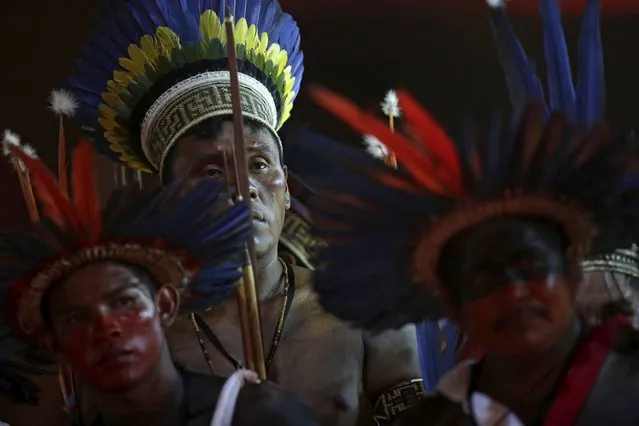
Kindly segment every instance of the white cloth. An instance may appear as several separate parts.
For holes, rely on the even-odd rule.
[[[475,362],[471,360],[458,364],[454,369],[443,376],[438,385],[437,390],[443,395],[452,401],[461,405],[463,409],[468,415],[472,416],[477,426],[524,426],[520,419],[505,406],[483,393],[478,391],[469,392],[472,378],[472,366]]]
[[[256,383],[260,382],[258,375],[254,372],[246,369],[242,369],[237,371],[227,379],[219,396],[210,426],[231,426],[239,393],[245,381],[248,381]]]

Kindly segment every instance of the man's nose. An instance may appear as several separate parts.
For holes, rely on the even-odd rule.
[[[255,185],[251,182],[249,182],[249,195],[251,200],[256,200],[259,198],[258,191]]]
[[[110,312],[106,311],[100,311],[96,313],[93,323],[93,330],[96,337],[104,337],[102,338],[119,336],[122,332],[120,323]]]

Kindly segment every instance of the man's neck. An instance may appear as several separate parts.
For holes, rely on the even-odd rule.
[[[282,270],[282,266],[279,260],[277,248],[275,248],[265,255],[258,258],[255,273],[258,296],[260,300],[264,300],[272,296],[278,291],[281,284]]]
[[[180,408],[183,399],[184,391],[181,377],[172,362],[167,349],[161,361],[151,375],[139,385],[129,390],[114,394],[98,393],[91,395],[96,404],[101,417],[106,420],[107,424],[126,425],[150,425],[179,424]]]
[[[559,339],[552,345],[542,352],[519,357],[506,357],[487,354],[483,362],[477,383],[480,390],[490,395],[515,411],[519,408],[526,411],[530,406],[535,408],[547,402],[566,366],[568,360],[579,341],[582,326],[578,319],[574,318],[570,325]]]

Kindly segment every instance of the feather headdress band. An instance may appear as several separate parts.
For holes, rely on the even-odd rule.
[[[300,86],[303,72],[303,55],[300,49],[299,29],[291,16],[282,12],[276,0],[114,0],[103,4],[96,24],[67,83],[80,103],[77,119],[103,154],[146,172],[161,174],[166,156],[176,140],[191,127],[209,118],[232,115],[226,35],[223,23],[227,4],[234,11],[236,49],[239,63],[239,80],[242,113],[245,117],[266,126],[279,142],[277,131],[288,118]]]
[[[188,187],[176,183],[163,189],[144,191],[131,187],[114,191],[103,211],[97,192],[91,146],[86,142],[81,142],[73,153],[70,186],[73,192],[68,197],[43,162],[26,155],[17,147],[10,147],[14,155],[21,160],[29,171],[35,194],[43,210],[42,220],[29,231],[14,231],[0,235],[0,286],[4,301],[4,319],[16,334],[26,339],[35,337],[45,326],[40,309],[43,296],[52,285],[75,270],[88,264],[105,260],[123,261],[145,268],[160,284],[171,283],[184,293],[184,310],[204,308],[229,297],[241,274],[239,268],[245,263],[244,245],[250,234],[249,212],[243,203],[232,203],[222,191],[223,184],[207,181]]]
[[[392,133],[387,125],[340,96],[317,87],[312,94],[319,104],[361,133],[374,135],[393,151],[402,167],[399,171],[388,168],[361,150],[343,145],[324,143],[315,150],[333,162],[333,167],[320,186],[322,197],[312,210],[317,235],[327,241],[328,249],[321,251],[318,261],[322,266],[315,279],[316,289],[325,308],[342,318],[362,327],[380,329],[399,326],[442,314],[432,297],[446,290],[438,275],[438,264],[442,248],[459,233],[486,220],[504,216],[530,216],[555,222],[572,244],[586,250],[595,232],[594,224],[602,217],[614,217],[621,223],[635,206],[633,197],[620,197],[639,188],[639,176],[622,167],[618,157],[625,153],[627,138],[613,136],[605,124],[598,124],[588,131],[567,121],[563,115],[554,115],[546,122],[542,104],[530,104],[523,115],[514,117],[512,125],[502,126],[496,120],[485,137],[474,135],[453,141],[427,112],[405,91],[398,94],[404,118],[403,132]]]
[[[295,257],[298,262],[310,269],[314,269],[313,258],[319,248],[325,246],[325,242],[313,234],[312,227],[312,221],[308,208],[308,204],[316,195],[313,186],[314,181],[325,173],[325,168],[331,164],[305,147],[306,140],[313,139],[320,144],[324,137],[311,131],[308,126],[301,127],[289,128],[282,133],[284,150],[288,172],[288,184],[291,196],[291,208],[287,210],[284,224],[280,238],[280,244]],[[313,155],[313,161],[306,157]]]

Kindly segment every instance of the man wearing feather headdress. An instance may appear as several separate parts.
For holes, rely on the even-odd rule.
[[[549,84],[550,109],[543,101],[543,93],[532,102],[525,91],[506,130],[497,119],[484,139],[469,131],[469,137],[453,142],[432,118],[406,93],[399,94],[408,132],[397,134],[346,100],[321,88],[314,91],[315,100],[360,132],[372,134],[395,153],[404,170],[388,169],[345,145],[317,146],[315,151],[331,159],[337,168],[322,182],[322,198],[312,210],[317,234],[329,244],[318,259],[326,267],[316,273],[315,287],[323,307],[339,317],[365,329],[382,330],[448,314],[481,352],[477,358],[459,364],[440,381],[436,392],[400,419],[396,425],[422,425],[426,422],[444,426],[487,425],[638,425],[639,369],[638,337],[625,315],[611,314],[595,326],[582,319],[575,301],[582,278],[582,259],[588,254],[596,229],[609,222],[631,235],[636,235],[639,174],[626,163],[634,139],[613,134],[598,115],[600,84],[582,85],[570,94],[571,76],[560,74],[562,84]],[[553,0],[542,0],[542,10],[558,24],[558,10]],[[592,0],[586,13],[586,23],[596,14],[596,2]],[[597,50],[581,53],[597,67]],[[367,217],[362,221],[362,210],[370,206]],[[357,311],[349,298],[359,298]]]
[[[317,425],[310,410],[298,399],[265,382],[249,384],[240,391],[233,377],[225,386],[225,380],[216,376],[196,374],[175,366],[171,357],[165,333],[181,309],[193,310],[225,299],[233,290],[244,258],[243,247],[251,232],[248,218],[250,214],[244,203],[232,203],[222,191],[223,184],[207,180],[188,186],[174,184],[160,191],[118,190],[111,196],[103,211],[97,192],[90,145],[83,141],[74,152],[70,196],[40,161],[31,157],[17,145],[10,148],[11,154],[27,171],[44,214],[31,230],[7,232],[0,236],[0,278],[4,305],[3,320],[16,338],[26,342],[38,342],[56,357],[63,369],[60,376],[67,410],[74,417],[73,426],[139,425],[209,425],[230,426],[237,398],[238,410],[233,425],[305,424],[311,426]],[[89,398],[96,407],[92,414],[78,410],[78,398]],[[243,376],[256,381],[250,374],[240,372]],[[13,425],[29,424],[18,420]]]
[[[282,12],[276,0],[239,0],[231,2],[239,67],[238,79],[248,162],[248,176],[257,262],[256,269],[268,377],[305,398],[326,426],[354,425],[359,417],[365,425],[374,422],[368,406],[377,403],[382,410],[393,411],[402,403],[386,397],[412,380],[419,387],[419,366],[415,351],[415,335],[411,327],[372,338],[346,326],[321,310],[310,287],[310,269],[287,264],[277,253],[286,210],[292,205],[279,130],[288,118],[301,83],[303,68],[299,31],[293,17]],[[158,175],[165,185],[176,179],[213,179],[234,182],[233,162],[226,149],[234,138],[229,67],[223,23],[227,1],[147,1],[105,2],[95,28],[68,83],[80,104],[77,118],[101,152],[132,167]],[[168,333],[175,361],[201,373],[228,375],[244,363],[236,302],[231,300],[203,312],[178,318]]]
[[[431,117],[406,93],[399,93],[409,134],[391,133],[387,127],[340,96],[318,88],[313,93],[319,103],[360,132],[373,134],[397,155],[400,171],[386,167],[347,145],[316,145],[315,152],[332,160],[336,168],[319,186],[321,199],[312,207],[316,233],[329,244],[318,256],[323,267],[316,272],[315,287],[324,308],[359,327],[379,331],[448,314],[481,350],[481,357],[459,364],[440,381],[436,392],[402,417],[396,425],[421,425],[425,422],[445,426],[485,425],[627,425],[639,423],[636,400],[639,395],[637,335],[624,315],[613,315],[594,328],[579,317],[574,301],[582,277],[581,258],[587,253],[598,223],[610,219],[630,232],[636,232],[639,175],[620,160],[628,155],[628,138],[614,137],[603,122],[584,132],[561,113],[545,114],[543,103],[530,102],[504,132],[496,122],[486,139],[473,136],[453,142]],[[374,205],[366,217],[362,221],[362,210]]]
[[[549,92],[547,102],[547,109],[566,111],[570,120],[587,128],[603,119],[605,99],[604,65],[599,22],[599,0],[590,0],[583,18],[579,44],[579,78],[576,86],[580,94],[588,89],[590,97],[575,97],[575,89],[572,80],[570,61],[558,10],[555,0],[541,0],[540,10],[544,25],[545,51]],[[639,310],[639,260],[633,239],[628,239],[628,233],[614,223],[606,222],[599,224],[599,235],[595,242],[592,253],[583,263],[584,279],[577,297],[578,305],[590,322],[599,323],[602,312],[610,308],[626,310],[631,317]],[[488,0],[493,32],[505,73],[511,101],[515,109],[521,109],[522,104],[528,100],[544,99],[541,83],[507,17],[504,0]],[[577,103],[589,106],[581,109],[582,114],[577,114]]]

